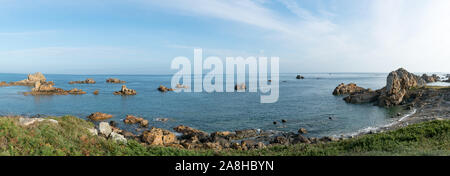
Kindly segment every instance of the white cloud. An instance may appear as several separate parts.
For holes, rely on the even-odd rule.
[[[265,6],[266,1],[255,1],[249,0],[231,1],[209,0],[170,0],[164,1],[150,2],[154,5],[157,5],[185,15],[192,15],[227,20],[258,27],[273,32],[269,37],[273,40],[282,41],[282,46],[286,48],[286,53],[279,53],[294,60],[288,63],[305,63],[298,68],[309,71],[342,71],[365,71],[386,72],[403,66],[413,71],[450,71],[445,65],[449,65],[450,55],[450,31],[450,1],[444,0],[421,1],[417,0],[380,0],[361,3],[361,6],[354,5],[339,9],[331,2],[327,4],[330,8],[319,8],[316,14],[301,6],[301,2],[290,0],[275,0],[285,6],[295,17],[284,15],[278,11]],[[360,8],[362,7],[370,10],[361,11],[350,18],[339,13],[346,11],[350,8]],[[332,13],[324,9],[333,9]],[[316,70],[309,70],[305,68],[312,68]],[[355,0],[354,4],[361,2]]]

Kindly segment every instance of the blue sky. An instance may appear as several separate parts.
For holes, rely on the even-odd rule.
[[[175,72],[169,68],[173,57],[184,56],[193,59],[193,48],[204,48],[204,57],[211,56],[276,56],[280,57],[280,72],[386,72],[402,67],[415,72],[449,72],[450,52],[450,1],[446,0],[307,0],[137,0],[120,1],[116,0],[80,0],[72,2],[53,0],[0,0],[0,73],[26,73],[35,72],[73,74],[166,74]]]

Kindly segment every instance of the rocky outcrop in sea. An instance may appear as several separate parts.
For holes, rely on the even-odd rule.
[[[390,73],[387,78],[386,86],[381,89],[375,91],[369,90],[360,91],[363,89],[359,88],[352,88],[356,91],[344,98],[344,100],[349,103],[374,103],[379,106],[388,107],[395,106],[404,103],[404,98],[410,89],[426,85],[427,81],[422,78],[426,78],[430,81],[434,81],[437,76],[433,76],[429,77],[425,75],[421,77],[413,74],[402,68],[397,70]],[[341,84],[339,87],[343,87]],[[356,90],[361,90],[357,92]]]
[[[34,74],[29,74],[27,78],[28,79],[26,79],[19,81],[7,83],[3,81],[3,82],[0,83],[0,87],[13,86],[28,86],[30,87],[35,86],[35,83],[39,82],[41,83],[46,82],[46,78],[45,77],[42,73],[38,72]]]
[[[119,84],[126,83],[126,81],[123,81],[116,78],[109,78],[105,81],[108,83],[110,83]]]
[[[173,91],[175,89],[164,87],[166,86],[160,85],[157,89],[158,91],[163,92]]]
[[[90,78],[87,79],[83,81],[70,81],[69,84],[95,84],[96,82],[96,81]]]
[[[23,94],[27,95],[31,95],[35,96],[40,95],[69,95],[69,94],[73,95],[77,95],[86,94],[83,90],[75,88],[70,90],[66,90],[59,88],[52,87],[54,86],[54,84],[51,80],[50,82],[35,82],[34,89],[33,87],[31,92],[26,92]]]
[[[344,83],[340,83],[335,89],[334,88],[333,95],[346,95],[356,93],[360,93],[365,91],[367,90],[363,88],[356,85],[357,84],[352,83],[345,85]]]
[[[122,96],[131,95],[135,95],[137,94],[136,90],[127,88],[125,85],[122,85],[122,87],[120,91],[118,91],[114,92],[114,95],[124,95]]]

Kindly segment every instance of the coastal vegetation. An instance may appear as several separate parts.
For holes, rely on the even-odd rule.
[[[328,156],[353,155],[450,155],[450,120],[436,120],[419,123],[402,128],[386,132],[375,134],[369,134],[349,139],[333,142],[310,144],[303,143],[294,145],[277,145],[271,146],[261,149],[247,150],[247,151],[232,149],[221,150],[203,149],[195,149],[191,150],[169,147],[162,147],[146,145],[130,138],[127,143],[116,142],[112,140],[108,140],[99,136],[93,135],[87,129],[94,127],[94,123],[72,116],[49,118],[59,122],[44,121],[27,126],[20,125],[19,121],[19,117],[0,117],[0,155],[5,156],[98,156],[206,156],[225,155],[254,156]]]

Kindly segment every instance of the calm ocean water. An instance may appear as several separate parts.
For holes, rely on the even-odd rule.
[[[362,105],[354,105],[345,103],[340,96],[333,96],[332,91],[340,83],[356,83],[360,86],[375,89],[382,88],[385,84],[387,74],[373,73],[345,73],[333,74],[302,74],[307,78],[303,80],[295,80],[296,74],[280,74],[280,93],[278,102],[271,104],[260,104],[260,93],[176,93],[172,92],[161,93],[155,89],[160,85],[170,86],[171,75],[46,75],[48,81],[55,81],[55,86],[63,89],[80,88],[89,93],[84,95],[48,96],[25,96],[20,93],[31,90],[27,87],[0,87],[0,115],[23,115],[32,116],[38,114],[59,116],[64,115],[72,115],[84,118],[94,112],[102,112],[115,115],[112,120],[118,121],[121,128],[130,128],[120,122],[129,114],[143,117],[151,121],[151,126],[169,129],[181,124],[210,132],[214,131],[243,129],[254,128],[268,130],[290,131],[295,132],[300,128],[307,128],[310,136],[321,136],[347,134],[370,127],[385,125],[393,121],[390,117],[397,112],[368,104]],[[114,91],[120,90],[122,84],[108,84],[104,81],[110,77],[118,78],[127,81],[127,87],[137,90],[138,95],[125,97],[112,95]],[[26,74],[0,74],[0,81],[18,81],[26,78]],[[98,84],[86,85],[69,85],[68,81],[84,80],[91,77],[96,80]],[[165,123],[154,121],[155,118],[171,118],[169,122]],[[91,93],[97,89],[101,91],[97,97]],[[288,123],[282,124],[280,119],[286,119]],[[272,121],[279,121],[278,125],[274,125]],[[334,120],[328,120],[331,115]]]

